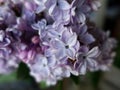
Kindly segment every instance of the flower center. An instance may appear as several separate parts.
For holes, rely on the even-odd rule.
[[[69,45],[66,45],[65,48],[68,49],[69,47]]]
[[[83,59],[86,59],[86,56],[83,56]]]

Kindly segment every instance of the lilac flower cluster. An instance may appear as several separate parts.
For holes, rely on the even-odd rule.
[[[72,74],[77,76],[86,74],[87,71],[105,70],[109,69],[114,57],[114,53],[113,50],[116,44],[116,40],[109,37],[108,33],[104,32],[105,31],[100,30],[94,26],[87,23],[89,23],[88,19],[91,13],[99,8],[100,4],[98,0],[0,0],[0,74],[5,74],[11,72],[17,68],[20,62],[24,62],[28,66],[30,70],[30,75],[34,77],[37,82],[45,81],[47,85],[54,85],[59,80],[63,78],[68,77]]]

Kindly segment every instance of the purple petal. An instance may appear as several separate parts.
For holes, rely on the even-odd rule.
[[[56,49],[63,49],[64,48],[64,44],[59,40],[52,40],[51,43],[52,47]]]
[[[74,46],[76,44],[77,40],[77,35],[74,33],[68,40],[66,44],[70,46]]]
[[[70,5],[67,1],[63,0],[58,0],[58,2],[60,9],[65,10],[66,10],[70,9]]]
[[[86,73],[87,67],[87,63],[85,62],[81,63],[80,63],[79,67],[79,71],[80,75],[85,75]]]
[[[78,16],[77,17],[78,23],[80,23],[84,24],[86,20],[86,16],[82,13],[80,12]]]
[[[74,59],[75,55],[76,52],[74,48],[68,48],[70,49],[66,49],[66,54],[67,52],[68,57]]]
[[[44,4],[39,4],[39,6],[36,10],[37,15],[38,14],[45,10],[45,8],[46,8]]]
[[[93,60],[95,59],[87,58],[88,68],[88,69],[92,68],[92,69],[97,67],[98,63],[97,65],[97,61]]]
[[[53,55],[47,58],[48,60],[48,65],[51,67],[55,66],[57,58],[56,60],[56,57]]]
[[[63,42],[66,43],[67,43],[70,37],[71,37],[71,33],[69,31],[65,30],[63,33],[62,38]]]
[[[98,47],[94,47],[94,48],[90,50],[87,54],[88,57],[97,57],[99,55],[99,51]]]
[[[90,44],[94,42],[95,40],[95,38],[90,34],[86,33],[83,37],[80,38],[81,41],[86,44]]]
[[[87,46],[81,46],[79,51],[83,53],[88,53],[89,49]]]

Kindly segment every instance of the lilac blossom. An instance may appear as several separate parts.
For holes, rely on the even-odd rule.
[[[95,40],[95,38],[88,32],[87,31],[87,27],[88,26],[84,25],[80,28],[79,33],[79,38],[80,42],[84,43],[85,44],[90,44],[94,42]]]
[[[16,57],[17,52],[16,48],[17,49],[16,47],[12,47],[13,45],[16,46],[14,45],[18,43],[19,42],[14,42],[14,39],[6,34],[10,32],[5,32],[1,30],[0,33],[0,61],[1,65],[0,63],[1,70],[0,68],[0,74],[7,74],[15,70],[17,69],[15,68],[17,68],[20,61],[19,60],[17,56]]]
[[[64,31],[62,36],[61,40],[55,39],[57,40],[52,40],[51,43],[52,47],[56,49],[57,49],[57,51],[55,50],[57,52],[55,52],[57,56],[57,57],[61,57],[62,58],[66,56],[70,58],[74,58],[76,51],[75,52],[75,47],[73,46],[77,45],[78,40],[77,42],[77,37],[76,33],[72,33],[71,30],[67,31],[68,30]],[[62,57],[61,55],[62,53]],[[79,46],[78,47],[79,49]]]
[[[97,44],[98,44],[99,47],[101,52],[100,56],[98,58],[98,63],[99,61],[98,68],[99,69],[105,71],[105,70],[109,70],[109,68],[113,62],[115,60],[113,60],[115,56],[115,52],[112,50],[116,47],[117,41],[113,38],[109,37],[110,33],[108,32],[104,32],[101,30],[95,28],[95,29],[90,32],[94,35],[93,36],[98,40],[94,43]],[[100,37],[101,36],[103,37]]]
[[[3,49],[4,50],[0,49],[0,66],[1,70],[0,68],[0,74],[8,74],[16,70],[17,67],[18,69],[18,65],[20,61],[18,59],[14,54],[10,54],[6,52],[8,52],[8,48],[7,50]]]
[[[86,18],[87,17],[89,17],[90,13],[93,11],[99,10],[98,9],[101,5],[99,1],[97,0],[76,0],[75,4],[76,6],[76,17],[75,17],[78,22],[78,23],[85,24]]]
[[[84,75],[87,71],[88,70],[92,71],[95,70],[96,70],[98,64],[96,59],[99,55],[99,52],[98,47],[95,47],[89,51],[89,49],[87,47],[83,46],[76,55],[76,61],[74,65],[74,67],[79,73],[80,74]]]
[[[76,0],[73,0],[73,3],[70,4],[65,0],[57,0],[56,3],[54,3],[50,9],[51,12],[50,12],[52,15],[55,21],[56,20],[61,21],[65,23],[65,24],[70,22],[72,18],[73,15],[74,17],[75,13],[75,7],[73,7],[73,5],[74,1]],[[51,9],[52,7],[52,11]]]
[[[35,63],[31,65],[28,64],[28,66],[29,66],[31,70],[30,74],[35,77],[38,82],[43,81],[44,81],[44,78],[45,80],[48,76],[49,78],[50,72],[48,64],[47,58],[41,55],[38,55],[36,56],[34,62],[35,60]]]
[[[0,57],[0,74],[7,74],[12,72],[18,68],[20,61],[26,64],[30,70],[30,75],[34,77],[37,82],[45,81],[47,85],[56,85],[57,81],[71,76],[71,74],[78,76],[79,75],[83,75],[87,73],[88,70],[92,72],[98,70],[108,70],[113,61],[115,54],[113,50],[116,46],[116,41],[114,38],[110,38],[108,34],[92,25],[89,21],[89,15],[94,11],[99,10],[100,4],[98,0],[0,0]]]

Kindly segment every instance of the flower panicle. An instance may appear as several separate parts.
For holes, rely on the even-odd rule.
[[[91,31],[91,25],[88,24],[87,19],[90,18],[90,13],[97,10],[100,6],[99,0],[0,0],[0,57],[0,74],[4,74],[12,72],[18,68],[20,62],[24,62],[28,66],[30,70],[30,75],[34,77],[37,82],[45,81],[49,85],[56,85],[57,81],[69,76],[72,74],[77,76],[86,74],[87,70],[92,72],[98,70],[107,70],[112,63],[114,57],[113,53],[114,53],[113,49],[115,48],[116,42],[115,38],[110,38],[107,33],[103,31],[98,29],[94,25]]]

